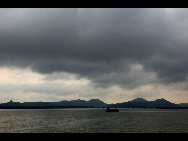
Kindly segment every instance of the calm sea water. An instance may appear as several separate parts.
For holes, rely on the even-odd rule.
[[[121,111],[118,113],[112,113],[106,112],[101,108],[96,108],[86,109],[81,109],[0,109],[0,132],[3,133],[65,133],[95,133],[93,132],[102,133],[156,133],[181,133],[188,132],[188,109],[125,109],[118,109]]]

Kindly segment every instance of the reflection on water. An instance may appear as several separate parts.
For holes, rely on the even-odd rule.
[[[129,132],[138,133],[145,132],[143,133],[157,132],[161,133],[166,132],[173,132],[177,133],[188,132],[188,121],[187,123],[188,115],[188,109],[126,109],[120,108],[120,113],[112,113],[104,112],[104,109],[90,108],[92,109],[29,109],[0,109],[0,133],[9,132],[13,133],[26,132],[30,133],[35,132],[40,132],[49,133],[47,132],[64,133],[70,132],[72,133],[77,132],[75,133],[85,132],[83,133],[97,132],[101,133],[102,132],[108,133],[119,132]]]

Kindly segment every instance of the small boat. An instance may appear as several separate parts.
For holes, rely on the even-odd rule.
[[[108,109],[104,111],[109,112],[119,112],[119,110],[117,108],[115,109],[106,108]]]

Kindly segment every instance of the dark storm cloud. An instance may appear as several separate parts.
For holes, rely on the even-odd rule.
[[[49,74],[55,72],[67,72],[76,74],[78,78],[85,77],[93,82],[109,86],[114,84],[123,85],[127,85],[138,78],[132,79],[128,82],[130,68],[132,64],[141,64],[146,72],[154,72],[161,81],[166,83],[184,81],[188,72],[187,59],[187,55],[188,51],[187,46],[187,31],[188,13],[187,9],[176,9],[170,13],[165,9],[7,9],[9,10],[1,9],[0,14],[0,66],[11,66],[24,68],[29,66],[34,71],[45,74]]]

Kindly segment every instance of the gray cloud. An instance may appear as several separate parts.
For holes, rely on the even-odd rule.
[[[57,83],[42,83],[40,84],[24,84],[20,85],[12,84],[2,85],[0,86],[1,90],[1,92],[6,94],[7,93],[12,93],[21,91],[25,93],[29,93],[32,92],[36,93],[53,94],[58,96],[61,95],[73,95],[83,91],[84,85],[80,84],[70,84],[72,85],[67,84]],[[74,90],[73,88],[74,86]]]
[[[7,9],[0,9],[0,66],[10,66],[23,68],[30,67],[34,71],[44,74],[51,74],[54,72],[66,72],[74,74],[79,78],[86,78],[92,81],[92,85],[106,87],[117,84],[122,87],[134,84],[133,88],[146,83],[151,83],[151,81],[146,81],[143,83],[137,83],[137,78],[145,80],[142,76],[146,76],[145,72],[149,73],[156,73],[156,77],[164,83],[184,82],[188,72],[187,59],[188,50],[187,45],[188,13],[187,9],[172,9],[172,12],[169,12],[165,9]],[[144,71],[132,76],[130,71],[133,64],[141,64]],[[53,80],[51,75],[51,78],[45,78]]]

